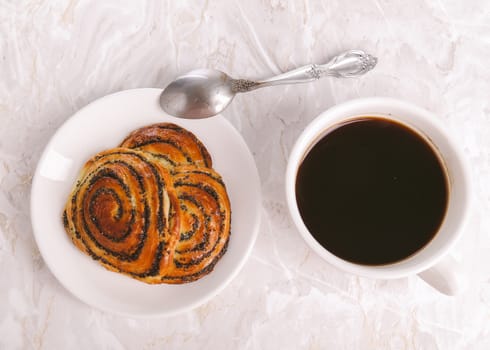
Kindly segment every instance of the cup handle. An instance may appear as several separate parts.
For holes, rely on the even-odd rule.
[[[452,296],[459,294],[467,288],[468,284],[467,278],[459,263],[451,256],[446,256],[438,263],[432,267],[418,274],[424,281],[440,292],[447,295]]]

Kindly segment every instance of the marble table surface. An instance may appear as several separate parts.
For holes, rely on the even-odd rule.
[[[418,0],[408,1],[366,0],[308,0],[192,1],[0,0],[0,349],[424,349],[490,349],[490,111],[490,2],[483,0]],[[97,98],[116,91],[140,87],[163,87],[178,74],[197,67],[214,67],[239,77],[262,78],[311,62],[321,63],[344,49],[362,48],[380,57],[377,69],[361,79],[345,80],[324,79],[311,84],[272,88],[239,96],[223,115],[241,132],[252,151],[260,173],[263,194],[262,221],[257,242],[247,263],[230,285],[205,305],[174,317],[146,320],[117,317],[86,306],[66,291],[45,266],[33,238],[29,210],[31,180],[42,149],[58,127],[78,109]],[[405,99],[433,111],[452,131],[472,165],[475,194],[475,203],[465,235],[453,252],[470,279],[470,288],[456,298],[441,295],[416,276],[392,281],[371,280],[346,274],[328,265],[307,248],[288,216],[283,189],[287,157],[297,136],[310,121],[322,111],[342,101],[367,96],[387,96]]]

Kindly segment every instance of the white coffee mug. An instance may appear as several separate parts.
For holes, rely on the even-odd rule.
[[[466,287],[466,277],[454,259],[448,253],[464,232],[464,226],[469,213],[471,192],[469,170],[466,159],[438,118],[434,114],[412,104],[398,100],[387,98],[363,98],[349,101],[335,106],[321,114],[307,126],[297,140],[290,154],[286,175],[286,197],[291,216],[300,233],[308,245],[322,258],[333,265],[347,272],[367,277],[386,279],[400,278],[413,274],[417,274],[428,283],[443,293],[454,296]],[[317,242],[304,224],[297,205],[295,187],[298,169],[310,149],[334,126],[350,119],[354,119],[363,116],[377,116],[394,120],[406,125],[417,131],[429,141],[439,153],[443,160],[449,179],[449,199],[446,215],[443,222],[434,238],[418,252],[407,258],[395,263],[379,266],[360,265],[342,259],[331,253]]]

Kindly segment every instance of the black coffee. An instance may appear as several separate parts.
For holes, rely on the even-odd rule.
[[[436,234],[444,218],[448,202],[448,183],[443,164],[433,149],[423,137],[407,127],[391,120],[375,117],[362,117],[338,126],[321,139],[309,152],[299,168],[296,181],[296,194],[298,207],[305,225],[319,243],[329,251],[342,259],[359,264],[378,265],[393,263],[409,257],[427,244]]]

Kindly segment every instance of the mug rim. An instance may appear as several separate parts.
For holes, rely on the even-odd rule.
[[[463,234],[463,229],[468,217],[471,190],[470,185],[469,167],[466,159],[459,148],[454,143],[454,139],[450,133],[433,113],[411,103],[397,99],[382,97],[353,99],[336,105],[320,113],[314,120],[310,122],[298,137],[292,149],[288,160],[285,181],[286,199],[290,215],[301,236],[310,248],[314,251],[324,260],[342,270],[361,276],[386,279],[399,278],[418,273],[433,266],[449,252]],[[464,207],[452,232],[443,242],[442,247],[432,254],[420,259],[420,253],[428,248],[431,242],[428,243],[412,255],[394,263],[382,265],[362,265],[345,260],[335,255],[322,246],[309,231],[303,221],[296,200],[296,192],[295,188],[298,169],[305,156],[324,135],[327,130],[347,120],[364,116],[380,117],[392,119],[414,129],[422,136],[427,137],[430,144],[435,147],[445,166],[450,188],[452,187],[451,170],[447,164],[444,156],[438,149],[438,144],[426,135],[426,130],[422,130],[409,123],[399,119],[395,113],[380,112],[387,109],[397,110],[404,110],[407,114],[414,115],[424,120],[446,138],[456,161],[462,170],[462,185],[465,196],[463,203]],[[447,216],[451,202],[450,195],[448,207],[443,223],[447,220]],[[353,112],[360,109],[365,110],[365,113]],[[439,235],[439,229],[435,236]]]

